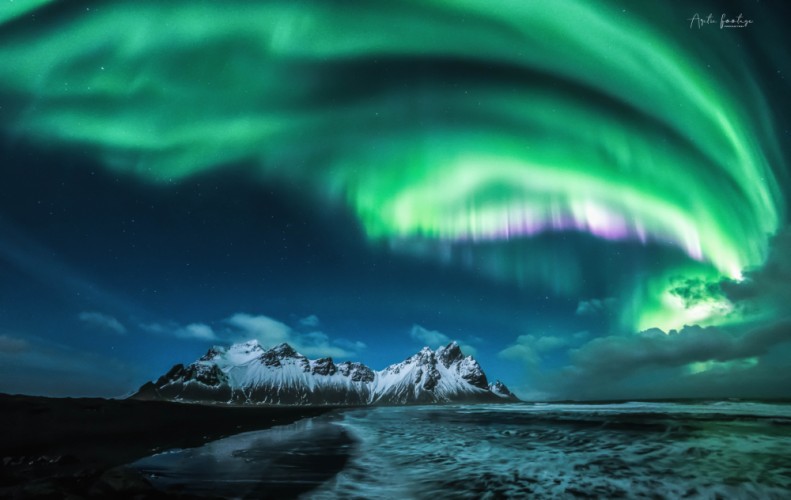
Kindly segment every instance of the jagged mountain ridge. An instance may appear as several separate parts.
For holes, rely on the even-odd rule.
[[[331,358],[309,359],[285,343],[265,350],[256,340],[225,347],[214,347],[198,360],[188,365],[177,364],[155,382],[148,382],[132,397],[138,399],[162,399],[201,402],[220,402],[233,404],[324,405],[384,405],[465,402],[498,402],[517,401],[516,397],[499,381],[490,385],[478,363],[470,356],[465,356],[455,341],[434,351],[427,347],[403,361],[377,372],[357,362],[335,363]]]

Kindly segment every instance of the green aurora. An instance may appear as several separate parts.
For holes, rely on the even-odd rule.
[[[541,273],[542,263],[507,245],[549,232],[581,231],[606,240],[629,241],[677,248],[685,255],[623,290],[622,325],[630,329],[679,328],[687,323],[714,324],[739,320],[725,298],[714,294],[690,305],[672,293],[678,279],[712,282],[735,278],[766,261],[769,239],[783,223],[784,204],[774,173],[785,169],[766,100],[743,66],[728,66],[728,55],[718,46],[687,48],[651,21],[658,16],[688,30],[686,23],[650,8],[640,13],[580,0],[486,2],[425,0],[392,2],[266,2],[100,2],[64,17],[57,2],[16,2],[1,13],[0,92],[12,103],[12,134],[79,148],[99,158],[106,167],[164,185],[204,172],[252,165],[260,182],[296,184],[331,203],[349,205],[372,242],[388,241],[395,250],[424,251],[435,259],[463,244],[494,259],[497,277],[525,286],[549,285],[556,294],[573,294],[574,284],[558,285]],[[459,60],[471,69],[443,79],[432,78],[431,66]],[[53,17],[59,22],[29,23],[30,16]],[[416,73],[394,78],[392,66]]]

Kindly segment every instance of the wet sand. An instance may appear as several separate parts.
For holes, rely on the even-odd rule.
[[[292,424],[270,429],[239,434],[211,442],[201,447],[168,452],[144,458],[128,466],[140,472],[157,489],[164,492],[247,499],[272,499],[293,498],[313,491],[335,478],[356,454],[357,441],[342,425],[336,425],[338,413],[315,419],[305,419]]]
[[[227,436],[286,424],[328,412],[330,407],[227,407],[154,401],[54,398],[0,395],[0,498],[65,498],[70,495],[78,497],[149,498],[174,498],[180,495],[158,493],[138,472],[122,466],[167,449],[195,447]]]

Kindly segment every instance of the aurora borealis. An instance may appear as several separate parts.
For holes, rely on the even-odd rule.
[[[788,312],[738,295],[780,251],[771,244],[787,227],[789,108],[781,6],[733,5],[756,20],[739,32],[689,24],[694,12],[721,12],[722,6],[627,2],[434,0],[415,2],[79,2],[4,2],[0,19],[0,93],[4,149],[3,257],[13,273],[36,274],[42,265],[22,256],[32,246],[70,262],[51,267],[111,285],[123,299],[63,305],[64,318],[102,317],[124,324],[123,343],[137,331],[151,343],[164,337],[218,342],[242,334],[227,319],[244,312],[272,321],[263,329],[333,353],[378,358],[379,349],[406,348],[412,324],[470,344],[481,356],[521,362],[509,368],[516,385],[530,386],[538,372],[572,366],[589,345],[646,331],[707,327],[710,335],[739,336],[754,326],[784,318]],[[57,199],[68,208],[61,222],[94,246],[83,251],[55,236],[70,232],[42,221],[30,209],[39,189],[33,179],[78,178],[99,175],[91,191],[74,185]],[[140,274],[155,280],[167,268],[168,284],[127,287],[123,259],[109,260],[118,237],[102,233],[105,218],[150,221],[135,233],[133,262],[152,268]],[[43,323],[6,311],[5,338],[26,341],[22,332],[71,347],[83,344]],[[193,204],[210,219],[175,232],[194,231],[188,253],[200,266],[173,272],[181,253],[166,250],[180,217]],[[233,244],[247,246],[238,273],[217,260]],[[288,248],[270,249],[292,224],[303,227]],[[172,288],[171,304],[138,293],[138,289]],[[268,279],[259,278],[257,269],[287,260]],[[344,318],[307,327],[299,318]],[[47,151],[47,165],[29,159],[28,151]],[[695,374],[709,359],[703,354],[687,364]],[[61,168],[52,161],[63,155],[80,158]],[[224,289],[221,308],[207,289]],[[154,211],[136,219],[134,212],[150,205]],[[214,184],[209,206],[199,199]],[[90,204],[96,192],[107,205]]]

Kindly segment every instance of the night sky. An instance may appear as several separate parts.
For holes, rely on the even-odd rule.
[[[0,1],[0,392],[65,396],[123,396],[178,362],[192,362],[211,346],[256,338],[268,347],[286,341],[308,356],[361,361],[376,369],[454,340],[478,360],[491,379],[500,379],[525,399],[589,399],[683,397],[791,397],[791,240],[788,163],[791,152],[791,10],[782,2],[640,2],[534,1],[307,2],[111,1],[82,2]]]

